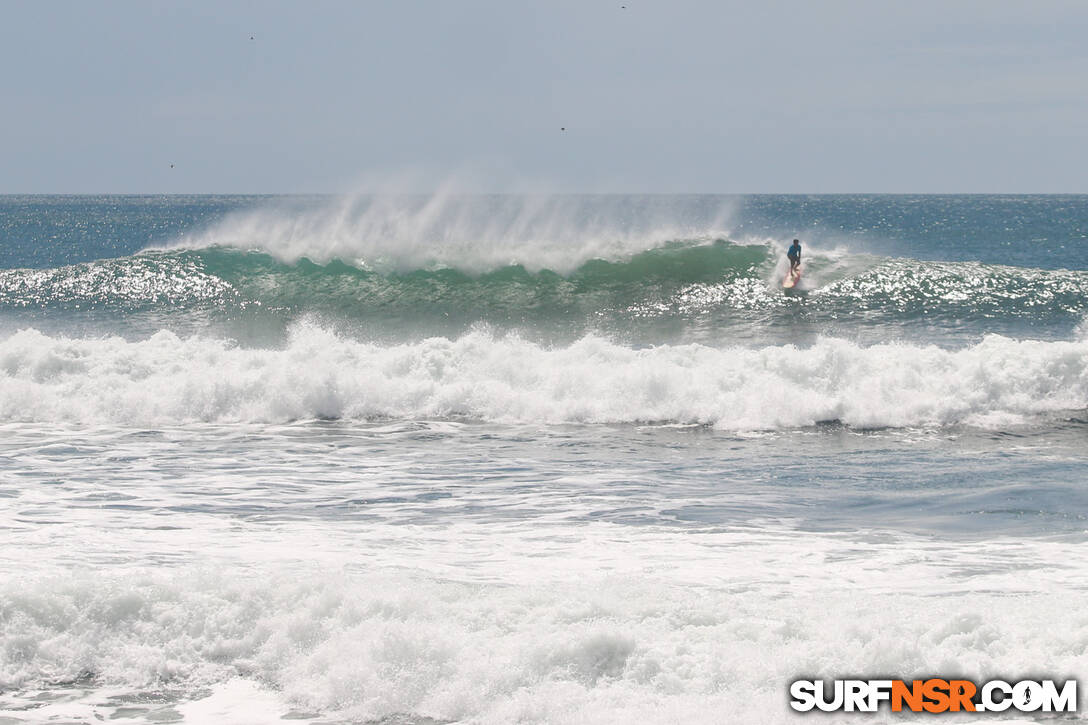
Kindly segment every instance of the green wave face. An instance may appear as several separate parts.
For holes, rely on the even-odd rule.
[[[637,302],[653,291],[665,291],[689,284],[710,284],[757,273],[768,260],[768,249],[762,246],[739,246],[722,242],[704,246],[671,245],[616,262],[592,260],[565,276],[546,270],[531,273],[518,264],[479,274],[443,269],[380,273],[336,261],[320,265],[304,259],[294,264],[283,263],[266,254],[219,248],[191,251],[147,252],[133,257],[105,260],[47,270],[0,270],[0,305],[11,307],[86,307],[134,309],[167,305],[182,308],[230,304],[255,304],[284,309],[319,308],[366,313],[394,307],[406,314],[431,308],[487,310],[514,314],[543,306],[564,309],[600,300]]]
[[[576,335],[591,330],[619,333],[641,327],[674,332],[661,339],[705,339],[746,330],[801,323],[837,333],[853,324],[894,326],[921,319],[937,326],[967,327],[981,333],[1016,324],[1069,329],[1088,313],[1088,273],[901,259],[882,259],[864,255],[809,256],[801,293],[787,296],[779,286],[782,263],[779,252],[767,244],[741,244],[720,240],[708,244],[674,242],[618,261],[590,260],[565,275],[513,265],[476,275],[449,268],[382,273],[339,261],[284,263],[264,253],[225,248],[146,252],[135,256],[46,270],[0,270],[0,309],[96,311],[107,313],[154,312],[159,319],[192,313],[236,316],[252,312],[286,319],[307,313],[380,328],[417,328],[432,334],[457,334],[474,322],[530,329],[560,329]]]

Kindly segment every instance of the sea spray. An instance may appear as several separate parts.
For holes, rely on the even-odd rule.
[[[738,200],[723,197],[708,205],[705,198],[658,196],[643,197],[517,196],[467,196],[448,188],[431,195],[356,195],[337,197],[317,206],[271,206],[228,216],[218,225],[169,245],[192,249],[220,246],[264,251],[289,264],[305,258],[320,263],[336,259],[367,269],[400,272],[450,267],[474,273],[516,264],[534,272],[545,268],[563,274],[592,259],[618,260],[657,246],[667,239],[711,239],[728,235],[727,224]]]

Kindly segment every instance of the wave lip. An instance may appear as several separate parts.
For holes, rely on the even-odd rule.
[[[208,231],[178,241],[173,247],[192,249],[219,247],[261,251],[289,265],[305,259],[322,264],[338,259],[363,269],[391,272],[450,268],[476,274],[516,265],[534,272],[546,269],[565,275],[591,259],[620,260],[657,246],[665,239],[711,239],[725,235],[724,229],[737,200],[660,196],[606,196],[588,197],[553,195],[507,196],[466,196],[446,188],[430,196],[401,195],[345,196],[320,205],[270,207],[233,215]]]
[[[863,346],[839,339],[824,339],[806,350],[788,346],[718,349],[695,344],[632,349],[590,335],[566,347],[547,348],[518,338],[475,331],[457,339],[433,338],[410,344],[383,346],[346,339],[312,323],[299,323],[283,349],[245,349],[223,340],[195,337],[184,339],[165,331],[138,342],[50,337],[30,329],[13,334],[0,349],[0,419],[7,421],[105,423],[148,426],[209,422],[278,422],[317,418],[360,420],[453,418],[501,422],[606,424],[655,422],[711,425],[725,430],[781,430],[833,421],[859,428],[1008,424],[1046,414],[1088,406],[1088,342],[1019,341],[994,335],[960,351],[902,344]]]

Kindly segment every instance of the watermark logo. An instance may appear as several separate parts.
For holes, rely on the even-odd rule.
[[[958,712],[1001,712],[1012,709],[1021,712],[1076,712],[1078,707],[1077,680],[1058,681],[1046,679],[1011,682],[992,680],[980,683],[964,679],[929,678],[923,680],[875,679],[797,680],[790,684],[790,706],[797,712],[821,711],[874,712],[885,706],[893,712],[905,711],[935,713]]]

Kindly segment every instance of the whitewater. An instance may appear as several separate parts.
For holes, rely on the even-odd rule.
[[[270,197],[0,197],[0,722],[369,723],[788,722],[788,682],[811,677],[1077,678],[1088,674],[1085,436],[1088,431],[1088,268],[1076,253],[1088,236],[1088,196],[467,196],[445,191],[428,196]],[[784,250],[795,236],[804,244],[804,289],[783,294]]]
[[[206,422],[288,422],[311,419],[380,420],[450,419],[507,423],[660,423],[699,424],[740,431],[777,430],[833,423],[866,428],[1026,422],[1046,414],[1078,412],[1088,398],[1088,342],[1015,341],[995,335],[960,351],[900,344],[864,347],[842,340],[822,340],[809,347],[711,348],[696,344],[633,349],[590,336],[565,347],[547,348],[513,337],[474,332],[455,339],[431,338],[415,344],[384,346],[349,340],[315,324],[298,324],[281,349],[244,349],[219,339],[187,338],[163,330],[146,340],[53,338],[28,329],[9,336],[0,357],[0,408],[6,421],[154,426]]]

